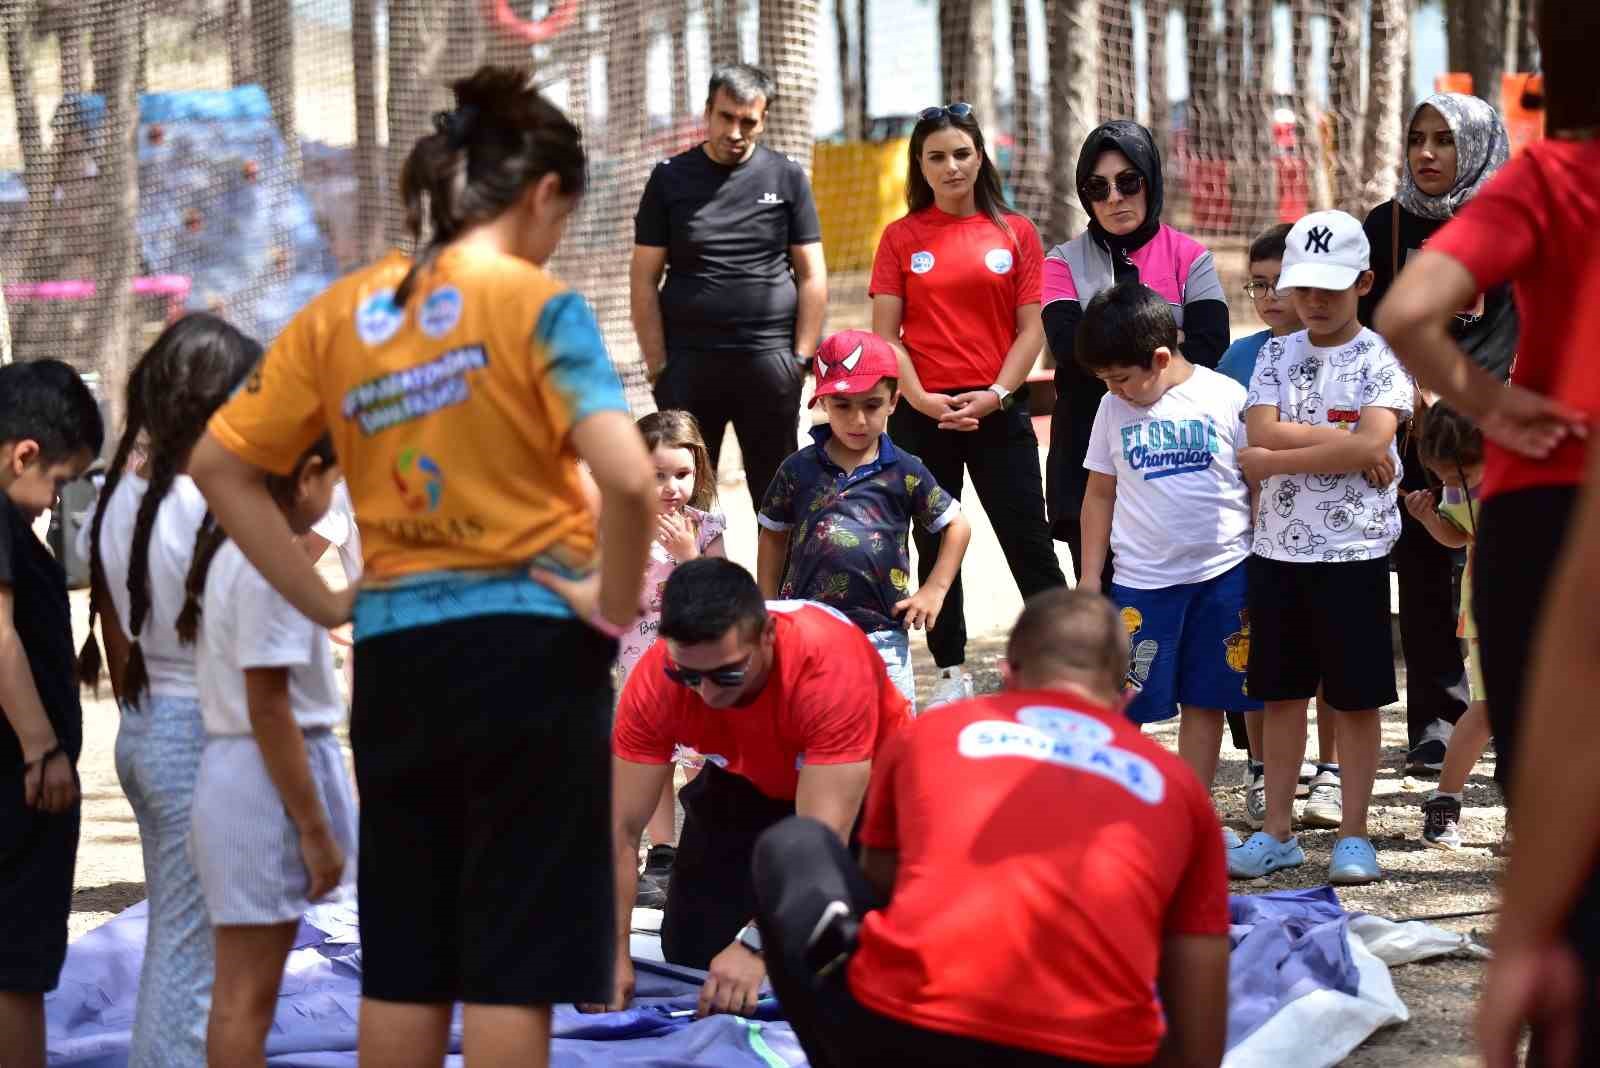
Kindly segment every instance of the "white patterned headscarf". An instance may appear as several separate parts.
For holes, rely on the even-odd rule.
[[[1443,117],[1453,134],[1457,152],[1456,180],[1445,193],[1435,196],[1425,193],[1416,185],[1409,163],[1403,168],[1397,199],[1405,210],[1427,219],[1448,220],[1484,186],[1509,157],[1509,138],[1501,118],[1491,105],[1480,98],[1465,94],[1445,92],[1434,94],[1418,104],[1407,124],[1408,134],[1422,108],[1431,107]]]

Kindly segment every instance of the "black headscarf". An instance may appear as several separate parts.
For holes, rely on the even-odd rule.
[[[1164,201],[1164,182],[1160,155],[1150,131],[1132,120],[1115,120],[1099,126],[1088,136],[1078,158],[1076,179],[1080,200],[1089,220],[1088,229],[1096,243],[1114,253],[1128,253],[1141,247],[1157,234]],[[1107,149],[1115,149],[1123,153],[1144,178],[1147,198],[1146,218],[1136,230],[1126,235],[1111,235],[1096,219],[1093,204],[1083,192],[1083,185],[1092,174],[1099,156]]]

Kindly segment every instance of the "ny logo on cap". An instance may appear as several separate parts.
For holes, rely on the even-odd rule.
[[[1305,247],[1305,252],[1330,253],[1331,249],[1330,245],[1333,234],[1331,228],[1326,226],[1315,226],[1308,231]]]

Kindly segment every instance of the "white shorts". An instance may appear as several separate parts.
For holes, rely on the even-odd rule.
[[[298,921],[311,904],[306,897],[310,882],[301,854],[298,833],[267,770],[254,736],[210,736],[202,753],[194,797],[191,846],[206,906],[213,925],[263,925]],[[358,832],[357,809],[341,749],[331,729],[308,730],[304,737],[311,775],[330,822],[334,839],[345,853],[346,863],[341,886],[324,900],[354,899]]]

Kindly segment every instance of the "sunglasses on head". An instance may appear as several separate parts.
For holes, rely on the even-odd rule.
[[[1114,182],[1101,175],[1094,175],[1087,179],[1081,187],[1084,194],[1093,201],[1103,201],[1109,198],[1113,183],[1118,193],[1126,197],[1137,194],[1144,187],[1145,179],[1141,173],[1132,170],[1119,173],[1115,177]]]
[[[959,120],[965,120],[973,116],[973,108],[968,102],[957,102],[948,105],[934,106],[923,109],[919,114],[919,121],[931,121],[946,116]]]
[[[754,651],[740,661],[705,671],[697,671],[685,669],[673,663],[669,660],[664,662],[664,672],[671,681],[688,688],[697,688],[703,680],[708,680],[720,688],[731,688],[739,686],[744,683]]]

